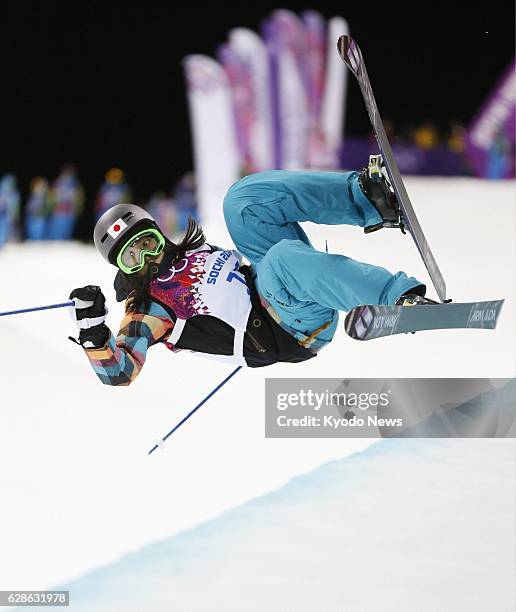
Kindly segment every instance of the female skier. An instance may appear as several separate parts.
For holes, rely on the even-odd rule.
[[[316,251],[298,222],[358,225],[367,233],[385,227],[399,227],[399,208],[381,168],[371,163],[360,173],[281,171],[267,171],[244,177],[229,189],[224,200],[224,218],[237,250],[220,248],[207,243],[202,230],[191,218],[183,239],[177,245],[167,238],[146,211],[132,204],[117,204],[100,216],[94,230],[94,242],[99,253],[118,269],[114,283],[117,301],[126,300],[124,316],[116,340],[104,322],[106,316],[105,299],[99,287],[91,285],[73,290],[69,297],[75,302],[74,317],[80,330],[78,339],[100,380],[108,385],[128,385],[135,379],[144,364],[148,347],[162,343],[175,352],[185,349],[236,364],[259,367],[279,362],[299,362],[312,358],[333,339],[337,326],[339,310],[347,311],[360,304],[408,304],[433,303],[424,297],[426,288],[422,283],[402,272],[392,274],[383,268],[356,261],[345,256]],[[242,256],[246,257],[251,265],[242,265]]]

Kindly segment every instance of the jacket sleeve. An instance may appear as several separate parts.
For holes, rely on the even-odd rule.
[[[127,386],[136,378],[144,365],[148,348],[168,337],[173,329],[174,323],[163,307],[152,301],[148,312],[128,311],[121,323],[119,331],[115,339],[111,333],[105,346],[101,348],[89,349],[84,349],[93,369],[103,384],[115,386]]]

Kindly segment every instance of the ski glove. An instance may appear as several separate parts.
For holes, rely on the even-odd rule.
[[[79,340],[70,337],[71,340],[81,345],[85,348],[99,348],[105,345],[110,335],[109,329],[104,322],[108,312],[105,306],[105,298],[99,286],[89,285],[84,287],[75,289],[71,292],[69,299],[73,300],[75,307],[71,312],[72,317],[76,324],[80,328]]]

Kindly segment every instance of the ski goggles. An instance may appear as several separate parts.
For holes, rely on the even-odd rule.
[[[119,252],[116,261],[118,268],[127,274],[133,274],[143,269],[145,265],[145,257],[154,257],[158,255],[162,252],[165,245],[165,239],[160,232],[152,228],[148,228],[139,232],[126,242]]]

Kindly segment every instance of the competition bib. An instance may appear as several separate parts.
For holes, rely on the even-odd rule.
[[[201,315],[211,315],[225,322],[235,329],[234,355],[243,361],[243,337],[251,308],[250,290],[248,288],[243,274],[239,272],[242,257],[236,250],[219,250],[212,252],[204,246],[194,251],[188,251],[183,259],[175,263],[164,273],[151,282],[149,288],[149,294],[168,306],[175,312],[177,319],[172,333],[169,339],[172,344],[177,343],[187,319]]]

